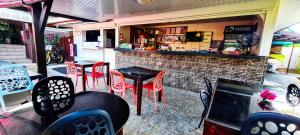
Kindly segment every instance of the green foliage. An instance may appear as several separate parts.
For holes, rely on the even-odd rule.
[[[45,45],[52,45],[50,41],[48,36],[46,35],[45,34],[44,39]]]
[[[8,26],[9,27],[7,23],[7,22],[0,20],[0,29],[1,31],[5,31],[8,30]]]
[[[8,27],[7,28],[4,32],[4,36],[7,38],[11,38],[17,35],[18,34],[14,32],[12,28]]]
[[[55,45],[55,46],[59,45],[61,37],[57,34],[55,35],[54,36],[51,40],[49,37],[50,36],[45,35],[44,38],[45,45]]]
[[[300,65],[299,63],[296,67],[296,69],[295,69],[297,73],[300,73]]]

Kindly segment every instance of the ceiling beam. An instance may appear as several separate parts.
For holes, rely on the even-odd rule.
[[[47,27],[59,27],[63,25],[73,24],[76,23],[77,24],[78,23],[82,23],[82,21],[76,20],[71,19],[71,20],[58,21],[56,22],[51,23],[47,23]]]
[[[58,26],[47,26],[47,27],[60,29],[70,29],[71,27]]]
[[[59,17],[78,20],[85,22],[98,22],[100,21],[89,19],[83,18],[70,15],[63,14],[59,13],[52,12],[50,11],[49,15],[55,17]],[[19,10],[22,11],[29,12],[28,8],[24,7],[12,7],[11,9]]]
[[[79,20],[85,22],[99,22],[96,20],[89,19],[78,17],[77,17],[69,15],[62,14],[58,13],[50,12],[50,16],[56,17],[60,17],[72,19]]]

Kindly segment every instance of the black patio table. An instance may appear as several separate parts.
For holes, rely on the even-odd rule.
[[[72,112],[78,111],[84,109],[102,109],[108,112],[112,120],[113,126],[116,133],[122,134],[124,124],[128,121],[130,111],[128,103],[125,100],[118,96],[107,93],[101,92],[94,92],[91,91],[87,92],[83,92],[76,94],[74,105],[68,111],[64,113],[59,115],[60,118]],[[35,113],[34,109],[31,106],[30,108],[9,114],[4,115],[0,115],[0,135],[36,135],[41,134],[40,127],[41,123],[39,115]]]
[[[123,74],[125,78],[128,78],[134,80],[134,85],[137,89],[137,115],[141,115],[141,111],[142,97],[142,91],[143,81],[153,78],[161,71],[154,70],[138,67],[126,67],[128,68],[124,68],[116,69]],[[160,90],[158,97],[158,101],[161,102],[161,96],[162,94]]]

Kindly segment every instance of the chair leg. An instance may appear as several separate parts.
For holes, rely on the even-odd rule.
[[[136,96],[134,88],[133,89],[133,99],[135,106],[136,104]]]
[[[97,85],[98,87],[98,79],[100,78],[95,78]]]
[[[204,117],[201,117],[201,119],[199,123],[198,127],[199,129],[204,119]]]
[[[76,76],[76,80],[75,84],[76,82],[75,87],[75,92],[77,87],[78,81],[78,76]]]
[[[121,92],[121,96],[124,100],[125,98],[125,91]]]
[[[3,113],[6,112],[7,112],[7,108],[6,108],[4,100],[2,94],[0,97],[0,101]]]
[[[153,93],[154,97],[154,111],[157,112],[158,111],[157,106],[156,99],[157,101],[156,97],[156,93],[153,89],[154,95]]]
[[[89,80],[88,82],[88,76],[85,76],[86,84],[86,85],[89,89],[89,82],[88,84]]]
[[[136,86],[134,85],[132,89],[133,91],[133,96],[135,105],[137,105],[137,98],[136,94],[137,96],[136,91]]]
[[[93,83],[93,87],[94,91],[96,91],[95,86],[95,77],[92,78]]]
[[[162,90],[162,94],[163,106],[164,110],[166,107],[166,100],[163,88]]]
[[[103,76],[104,84],[105,87],[107,87],[106,83],[105,76]]]
[[[150,97],[151,95],[150,90],[146,90],[148,91],[148,101],[147,99],[148,103],[149,104]]]

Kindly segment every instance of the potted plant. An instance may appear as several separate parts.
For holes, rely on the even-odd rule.
[[[263,90],[260,94],[260,97],[263,99],[257,104],[259,105],[261,109],[269,111],[271,110],[275,110],[274,109],[272,105],[271,101],[275,100],[276,96],[277,97],[275,93],[267,89]]]

